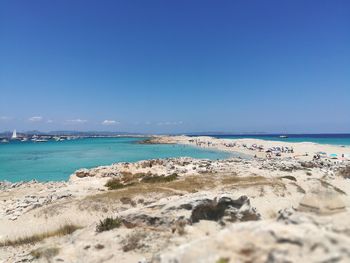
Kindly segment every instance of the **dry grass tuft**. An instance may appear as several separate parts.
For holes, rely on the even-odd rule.
[[[103,220],[102,219],[96,227],[96,232],[101,232],[110,230],[115,228],[119,228],[121,226],[122,222],[123,221],[119,218],[116,218],[108,217]]]
[[[124,183],[137,182],[137,179],[144,177],[144,176],[148,176],[153,175],[150,172],[146,173],[139,172],[137,173],[133,173],[125,171],[122,171],[121,174],[122,175],[121,179]]]
[[[188,223],[188,221],[183,218],[179,218],[172,227],[171,230],[172,228],[172,233],[176,233],[176,232],[181,236],[185,234],[186,233],[185,228]]]
[[[167,176],[163,176],[153,175],[150,173],[139,173],[133,174],[125,172],[123,173],[122,174],[122,178],[113,178],[107,181],[108,182],[104,185],[110,190],[116,190],[121,189],[132,186],[142,183],[165,183],[173,181],[177,179],[178,179],[178,175],[175,173]]]
[[[347,195],[346,192],[345,192],[339,188],[321,179],[318,179],[323,187],[327,188],[332,189],[337,192],[343,195]]]
[[[288,175],[286,176],[282,176],[278,177],[281,179],[285,179],[290,180],[296,182],[297,180],[294,176]]]
[[[50,261],[50,259],[57,255],[59,252],[59,248],[55,247],[51,247],[53,248],[41,248],[31,251],[31,253],[30,253],[34,258],[35,259],[45,258],[49,263]]]
[[[104,193],[88,196],[80,202],[85,204],[94,203],[114,204],[115,199],[116,200],[120,201],[121,198],[128,198],[132,199],[137,196],[145,197],[152,194],[156,194],[159,196],[170,196],[172,192],[171,190],[161,188],[157,185],[149,184],[138,184],[128,187],[124,188],[114,191],[109,191]]]
[[[177,179],[178,179],[178,175],[175,173],[172,174],[167,176],[144,176],[141,180],[141,182],[148,183],[164,183],[173,181]]]
[[[266,178],[262,176],[236,176],[235,174],[233,175],[225,175],[222,180],[222,184],[227,184],[231,185],[232,184],[242,186],[248,185],[246,186],[253,185],[263,185],[269,183],[269,179]]]
[[[18,238],[14,240],[6,240],[0,243],[0,247],[11,246],[17,246],[29,244],[33,245],[34,244],[43,240],[47,238],[53,237],[57,237],[71,234],[78,229],[82,228],[81,227],[73,224],[66,224],[57,229],[57,230],[45,232],[44,233],[36,234],[30,236]]]
[[[146,236],[146,234],[144,233],[137,232],[127,236],[122,242],[122,248],[124,252],[132,251],[133,250],[142,248],[144,245],[143,246],[142,241]]]
[[[218,173],[216,174],[208,173],[206,174],[201,174],[179,177],[176,180],[164,182],[155,182],[149,183],[143,182],[135,183],[126,187],[124,186],[116,191],[111,191],[91,196],[86,197],[83,202],[92,203],[90,202],[109,203],[114,200],[118,200],[128,198],[132,199],[138,196],[146,197],[155,194],[160,197],[164,197],[182,194],[185,193],[191,193],[216,187],[238,187],[242,188],[270,186],[276,189],[281,189],[281,191],[286,187],[282,180],[277,178],[273,179],[260,176],[238,176],[234,173]]]
[[[136,207],[137,204],[136,203],[134,200],[128,197],[122,197],[121,199],[120,197],[120,202],[125,205],[131,205],[132,207]]]
[[[134,183],[130,182],[132,183],[124,183],[118,178],[113,178],[109,180],[108,180],[106,184],[104,185],[110,190],[115,190],[124,188],[130,186],[134,185]]]
[[[350,179],[350,166],[346,166],[346,167],[340,169],[338,173],[339,175],[340,176],[344,178],[345,179]]]
[[[229,262],[229,258],[221,258],[217,260],[216,263],[228,263]]]
[[[298,194],[299,193],[305,194],[306,192],[300,185],[294,182],[290,183],[295,186],[297,190]]]

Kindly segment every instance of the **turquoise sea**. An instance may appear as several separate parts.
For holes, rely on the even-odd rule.
[[[90,168],[102,165],[108,165],[118,162],[131,162],[148,159],[186,156],[195,158],[222,159],[232,156],[232,154],[223,152],[200,149],[195,147],[178,145],[148,145],[138,144],[136,142],[145,138],[87,138],[60,142],[51,141],[44,143],[22,142],[17,141],[6,144],[0,144],[0,181],[6,180],[11,182],[24,181],[35,179],[39,181],[52,181],[67,180],[74,171],[81,168]]]

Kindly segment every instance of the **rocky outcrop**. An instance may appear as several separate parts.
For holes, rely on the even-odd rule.
[[[161,253],[155,256],[152,262],[156,263],[185,262],[202,262],[206,263],[225,262],[255,262],[259,263],[272,262],[348,262],[350,259],[350,236],[340,232],[336,229],[329,226],[330,218],[324,218],[320,220],[312,215],[291,211],[281,211],[280,217],[275,221],[257,221],[239,224],[234,224],[230,225],[218,232],[209,233],[206,237],[202,237],[193,240],[186,244],[181,245],[166,252]],[[342,216],[346,218],[347,214]]]
[[[91,174],[89,170],[84,168],[84,169],[77,170],[75,173],[75,176],[79,177],[77,178],[82,178],[86,177],[93,176],[92,172]]]
[[[217,197],[213,199],[194,199],[190,196],[181,198],[180,204],[176,206],[167,206],[163,204],[160,204],[156,206],[150,206],[144,211],[141,210],[137,213],[133,213],[123,216],[123,222],[127,228],[131,228],[143,226],[161,227],[166,228],[172,227],[180,222],[186,222],[186,224],[192,224],[197,223],[202,220],[208,220],[218,222],[221,224],[236,222],[242,222],[246,221],[259,220],[261,217],[257,210],[250,205],[249,197],[243,196],[237,199],[233,199],[229,197]],[[190,214],[184,212],[183,214],[180,210],[190,211]],[[157,212],[153,211],[157,207]]]
[[[38,196],[34,195],[26,196],[24,198],[12,200],[3,203],[2,206],[7,208],[1,210],[0,217],[4,217],[11,220],[15,220],[23,214],[33,209],[38,208],[56,201],[62,199],[72,196],[72,194],[67,192],[63,192],[59,193],[54,193],[44,196]]]
[[[192,211],[190,219],[191,223],[196,223],[202,220],[207,220],[218,221],[222,219],[229,222],[244,221],[256,220],[260,219],[259,213],[257,213],[256,209],[251,207],[249,200],[247,196],[242,196],[235,200],[228,197],[223,197],[218,199],[210,200],[206,200],[195,207]]]

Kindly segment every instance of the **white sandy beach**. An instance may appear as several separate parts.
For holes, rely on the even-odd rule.
[[[338,156],[332,160],[337,160],[341,161],[346,159],[350,161],[350,146],[339,146],[306,142],[295,143],[280,141],[273,141],[254,139],[218,139],[213,137],[203,136],[196,137],[180,136],[164,136],[160,137],[155,137],[153,141],[161,143],[174,143],[192,145],[207,148],[211,148],[226,151],[236,152],[262,158],[266,158],[266,151],[273,148],[287,149],[293,149],[293,153],[279,151],[282,158],[291,157],[297,159],[308,160],[312,160],[314,156],[321,152],[325,153],[325,157],[331,159],[330,155],[335,154]],[[273,153],[271,157],[276,157]]]

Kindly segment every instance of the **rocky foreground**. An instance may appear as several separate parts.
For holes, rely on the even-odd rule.
[[[254,159],[246,160],[237,158],[213,161],[185,158],[143,161],[134,163],[120,163],[88,170],[82,169],[73,174],[68,182],[47,183],[31,182],[11,184],[3,182],[0,186],[0,262],[211,262],[215,263],[234,262],[350,262],[350,226],[349,222],[350,162],[333,162],[329,160],[304,161],[291,158]]]

